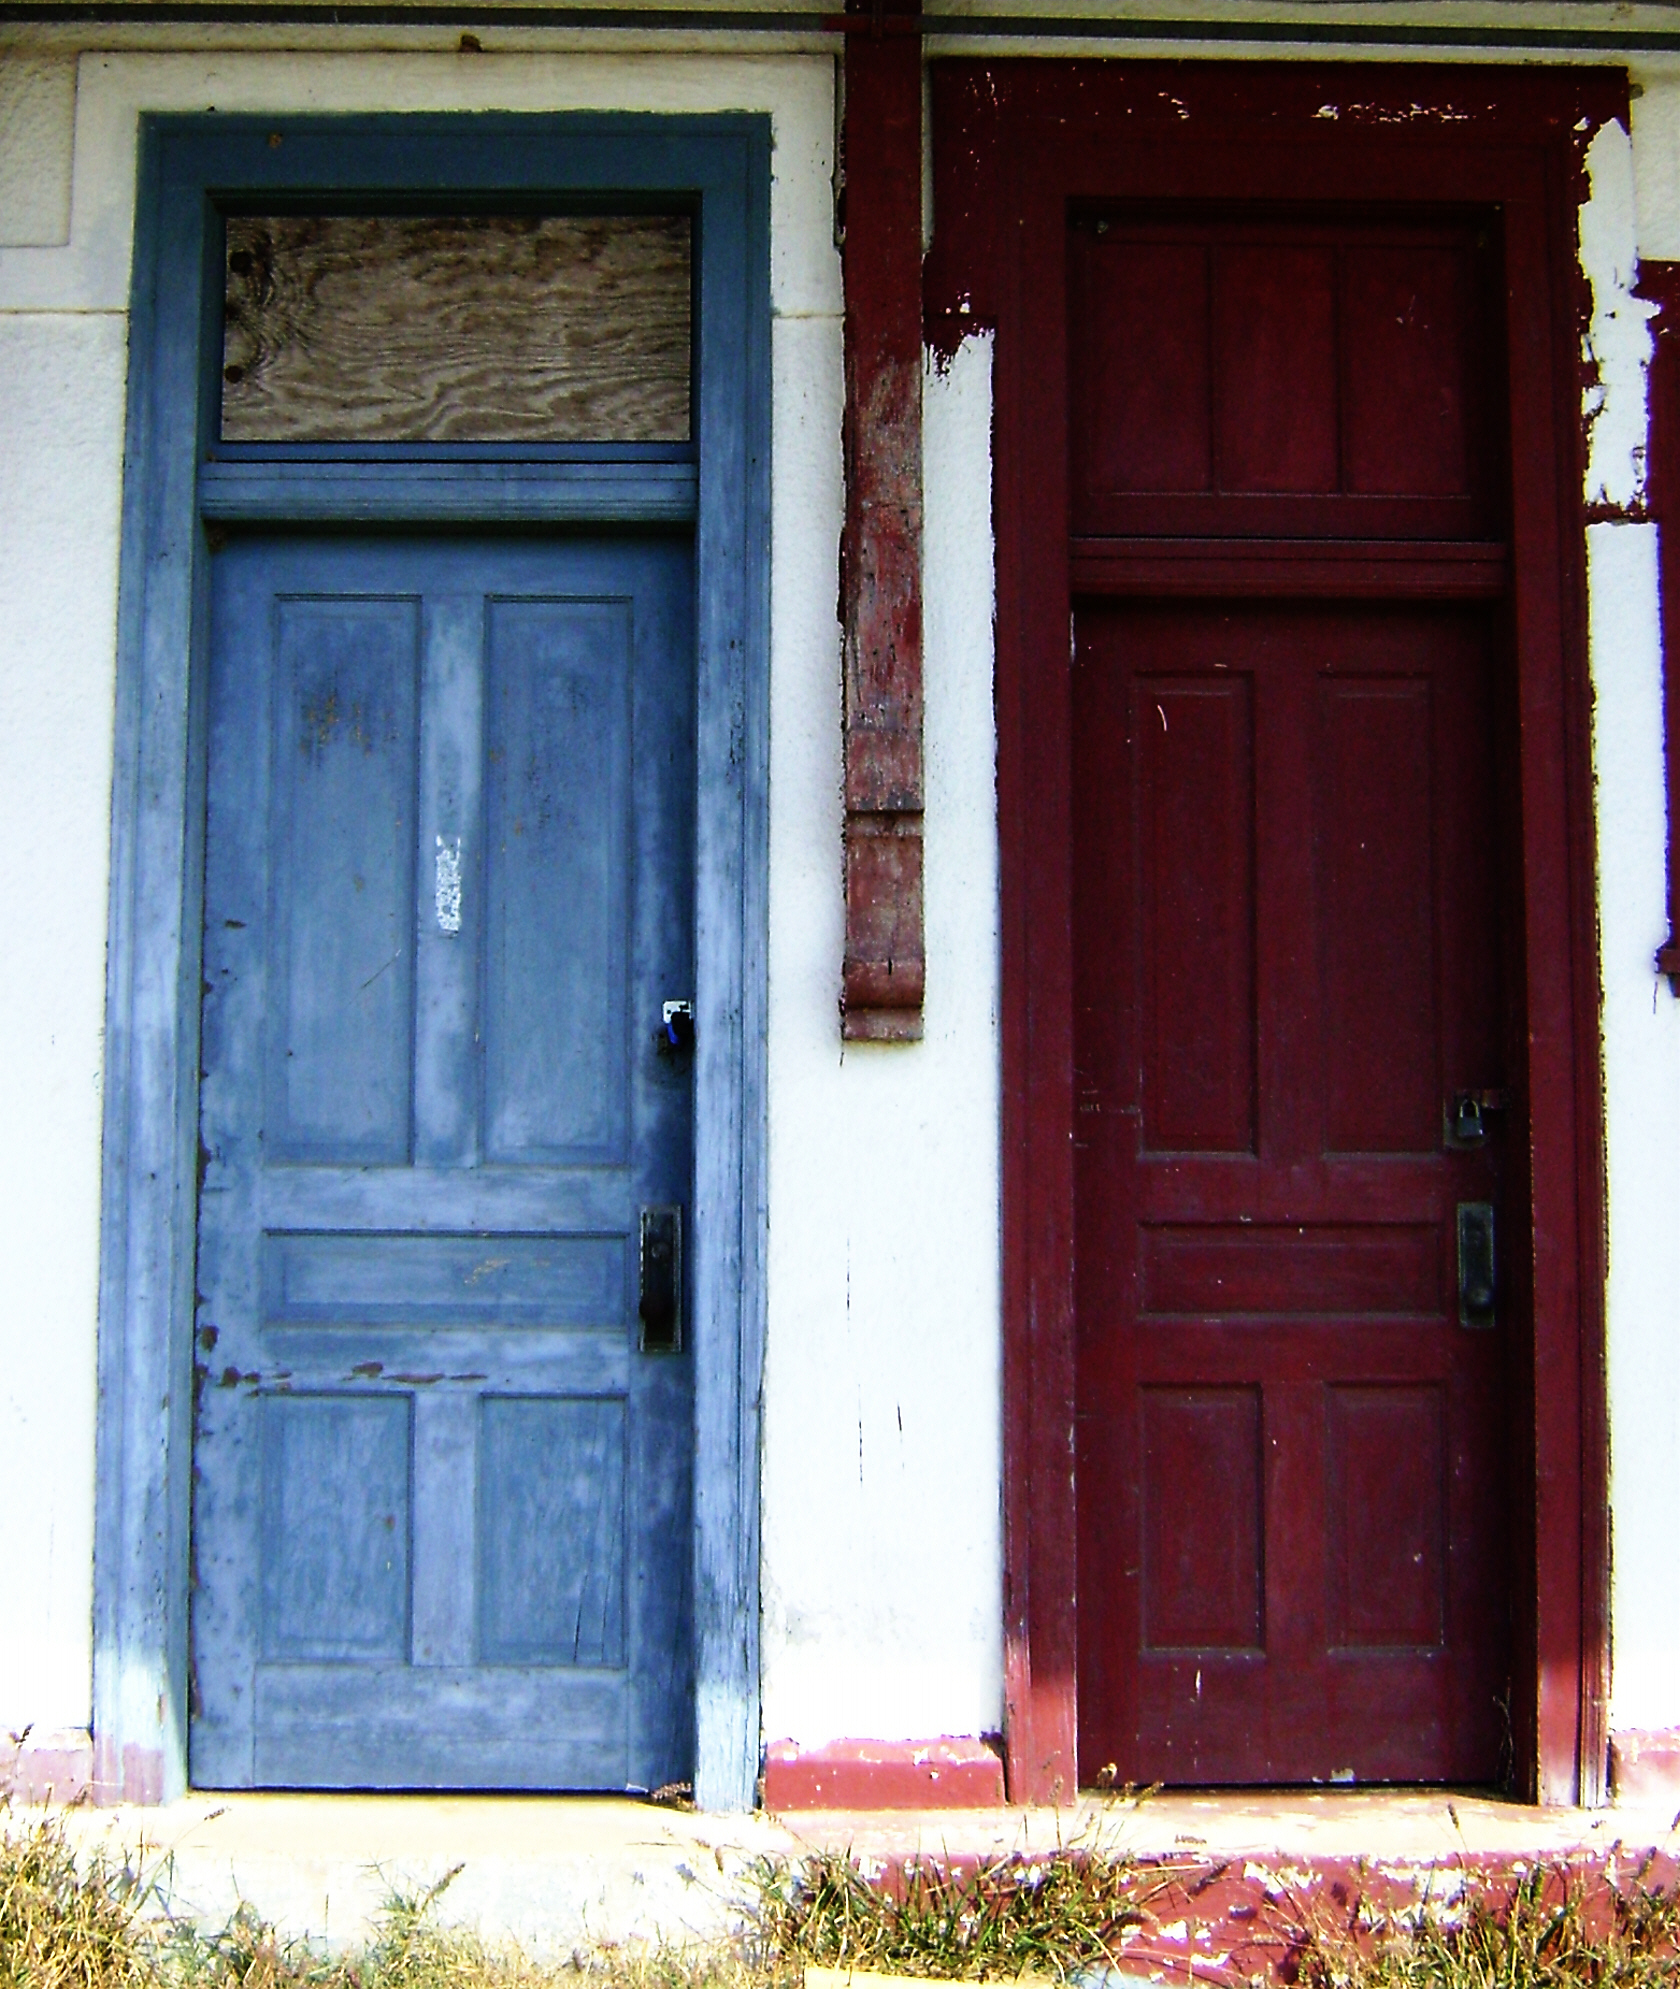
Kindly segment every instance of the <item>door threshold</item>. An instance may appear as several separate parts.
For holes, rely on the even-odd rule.
[[[1064,1808],[866,1812],[800,1812],[779,1819],[793,1839],[806,1850],[850,1848],[858,1857],[888,1858],[940,1853],[963,1858],[1042,1853],[1064,1845],[1138,1859],[1275,1860],[1290,1864],[1365,1860],[1439,1866],[1458,1860],[1562,1858],[1599,1853],[1613,1845],[1680,1848],[1672,1807],[1542,1808],[1483,1791],[1391,1787],[1322,1789],[1270,1788],[1169,1789],[1139,1796],[1086,1794]]]

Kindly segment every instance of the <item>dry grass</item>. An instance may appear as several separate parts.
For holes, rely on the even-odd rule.
[[[0,1989],[778,1989],[778,1971],[751,1958],[746,1945],[723,1942],[702,1947],[595,1947],[554,1963],[537,1963],[510,1943],[489,1943],[471,1931],[440,1924],[434,1910],[456,1873],[418,1894],[391,1893],[366,1944],[350,1952],[329,1954],[306,1942],[286,1940],[248,1903],[213,1933],[169,1916],[163,1871],[117,1865],[99,1852],[78,1856],[58,1816],[22,1825],[0,1802]]]
[[[139,1888],[132,1874],[98,1857],[79,1864],[61,1825],[55,1817],[18,1830],[9,1815],[0,1813],[5,1830],[0,1846],[0,1984],[9,1989],[125,1989],[152,1981],[148,1947],[138,1930]]]
[[[743,1938],[699,1947],[601,1946],[549,1964],[440,1923],[435,1910],[454,1873],[424,1893],[390,1897],[369,1940],[355,1952],[329,1955],[306,1943],[285,1941],[248,1906],[214,1934],[170,1919],[158,1877],[94,1853],[77,1856],[59,1818],[24,1823],[0,1807],[0,1989],[800,1989],[807,1963],[976,1980],[1084,1977],[1123,1961],[1123,1936],[1149,1923],[1152,1905],[1182,1871],[1130,1862],[1111,1846],[1068,1844],[1035,1858],[1004,1858],[967,1867],[917,1861],[883,1884],[841,1855],[759,1864]],[[1298,1922],[1281,1974],[1304,1989],[1680,1989],[1680,1889],[1649,1886],[1646,1872],[1620,1891],[1587,1885],[1579,1873],[1543,1866],[1523,1879],[1507,1901],[1472,1896],[1453,1919],[1432,1911],[1384,1919],[1359,1911]]]
[[[1453,1919],[1426,1910],[1403,1924],[1379,1924],[1358,1940],[1349,1934],[1309,1940],[1301,1956],[1298,1978],[1307,1989],[1680,1989],[1680,1888],[1650,1886],[1648,1865],[1625,1887],[1589,1887],[1582,1873],[1543,1864],[1523,1875],[1506,1902],[1473,1895]]]
[[[816,1854],[797,1867],[767,1863],[759,1868],[761,1945],[766,1953],[788,1961],[868,1968],[906,1975],[981,1980],[1064,1975],[1120,1963],[1124,1935],[1143,1923],[1158,1876],[1115,1857],[1073,1845],[1035,1858],[1008,1857],[968,1866],[924,1859],[907,1864],[888,1887],[870,1880],[851,1859],[832,1854]]]

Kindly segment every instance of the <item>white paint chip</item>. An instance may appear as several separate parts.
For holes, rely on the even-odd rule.
[[[1632,141],[1620,122],[1603,125],[1588,148],[1585,164],[1592,192],[1578,215],[1581,263],[1592,289],[1593,307],[1582,355],[1597,376],[1583,394],[1582,414],[1589,444],[1585,495],[1587,504],[1622,512],[1639,506],[1645,495],[1647,414],[1646,371],[1653,350],[1649,323],[1658,306],[1633,294],[1638,275]]]
[[[446,838],[440,835],[436,839],[435,884],[435,905],[438,930],[447,936],[458,936],[462,922],[462,843],[460,837]]]

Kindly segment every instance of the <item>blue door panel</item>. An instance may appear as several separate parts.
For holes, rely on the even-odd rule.
[[[410,904],[416,797],[420,630],[415,600],[281,599],[275,601],[277,665],[272,792],[272,984],[284,1021],[271,1032],[268,1125],[276,1154],[290,1159],[403,1161],[409,1154],[410,1038],[414,980]]]
[[[693,993],[694,679],[690,549],[678,540],[236,539],[213,563],[197,1331],[191,1776],[202,1786],[627,1788],[687,1778],[693,1763],[691,1361],[638,1351],[635,1256],[641,1208],[690,1201],[692,1071],[661,1042],[660,1002]]]
[[[631,602],[491,601],[488,626],[488,774],[485,899],[489,930],[485,954],[485,1112],[488,1155],[502,1161],[622,1162],[630,1109],[624,1070],[630,879],[627,863],[631,806]]]
[[[257,1426],[262,1455],[261,1557],[264,1577],[261,1650],[267,1660],[401,1659],[407,1648],[410,1463],[410,1403],[395,1395],[353,1397],[272,1393],[257,1397]]]
[[[612,1327],[625,1316],[628,1264],[625,1240],[619,1237],[367,1232],[290,1233],[265,1235],[263,1315],[265,1325],[465,1325],[476,1322],[543,1327]]]
[[[626,1641],[624,1507],[627,1421],[623,1397],[491,1398],[480,1403],[479,1650],[486,1662],[623,1668]]]
[[[258,1786],[357,1789],[600,1789],[621,1786],[622,1762],[632,1750],[631,1696],[621,1672],[504,1667],[322,1666],[265,1665],[257,1676],[257,1740],[252,1779]]]

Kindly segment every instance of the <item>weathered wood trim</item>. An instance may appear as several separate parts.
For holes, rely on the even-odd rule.
[[[430,199],[505,194],[527,203],[592,191],[683,198],[700,211],[697,578],[698,780],[696,1160],[693,1283],[696,1413],[697,1799],[711,1809],[750,1807],[759,1765],[758,1668],[759,1401],[763,1338],[769,583],[769,120],[759,115],[460,115],[347,118],[144,117],[141,126],[120,586],[107,1011],[95,1580],[95,1780],[101,1795],[158,1802],[186,1786],[191,1398],[204,750],[202,703],[208,561],[197,475],[214,416],[214,369],[220,359],[220,230],[212,200],[424,190]],[[256,518],[282,516],[274,461],[239,465]],[[381,516],[432,516],[398,493],[403,466],[385,465]],[[576,487],[578,466],[549,454],[554,489]],[[416,489],[437,488],[436,456],[410,466]],[[536,454],[513,480],[530,498],[543,474]],[[310,514],[299,472],[293,516]]]
[[[912,1040],[921,1037],[925,960],[923,925],[921,315],[921,43],[915,32],[862,32],[849,37],[845,70],[845,455],[847,487],[841,585],[844,638],[846,929],[842,987],[842,1035],[852,1040]]]
[[[509,522],[648,524],[688,524],[698,516],[698,467],[689,463],[448,461],[330,462],[215,460],[200,466],[199,510],[209,520],[487,524]]]

